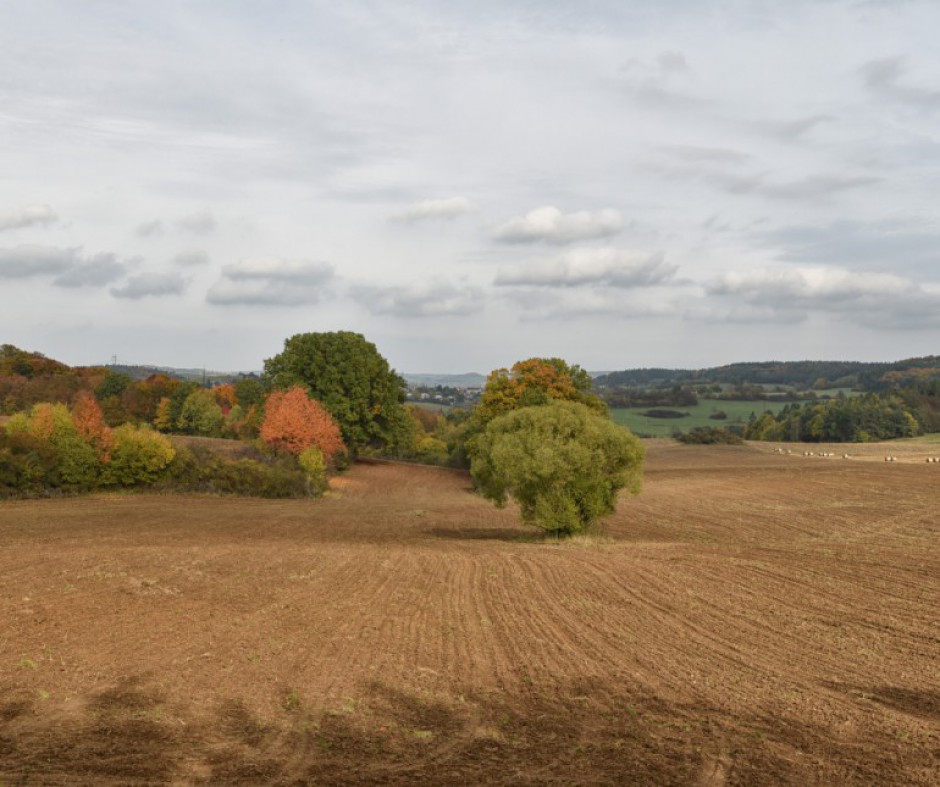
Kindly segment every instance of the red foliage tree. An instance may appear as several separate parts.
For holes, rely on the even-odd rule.
[[[71,413],[73,422],[81,437],[101,454],[106,457],[112,444],[111,431],[105,422],[101,408],[93,394],[87,391],[81,391],[76,397]]]
[[[217,403],[221,408],[223,415],[227,416],[233,407],[238,403],[234,385],[229,384],[215,386],[211,390]]]
[[[265,404],[265,414],[259,433],[261,438],[270,445],[281,447],[298,456],[311,445],[316,446],[329,460],[345,448],[339,427],[328,411],[317,401],[310,398],[303,387],[295,386],[286,391],[274,392],[267,397]]]

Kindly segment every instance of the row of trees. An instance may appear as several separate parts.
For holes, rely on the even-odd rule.
[[[580,532],[611,512],[621,489],[639,492],[644,449],[635,437],[609,420],[606,404],[591,392],[591,379],[585,371],[556,358],[532,358],[490,373],[477,408],[442,415],[405,404],[406,385],[372,344],[353,332],[299,334],[286,340],[283,351],[264,362],[264,375],[209,389],[158,373],[140,382],[105,369],[74,374],[61,365],[20,376],[35,388],[55,376],[73,381],[57,390],[63,401],[38,403],[10,419],[0,444],[0,455],[13,470],[0,483],[18,492],[36,486],[78,491],[113,485],[129,486],[173,482],[173,487],[244,492],[257,485],[277,494],[297,492],[294,475],[303,474],[307,493],[325,490],[327,473],[359,453],[374,452],[468,467],[481,493],[502,507],[510,498],[518,502],[523,519],[559,535]],[[195,444],[171,443],[163,433],[255,439],[268,453],[224,461]],[[17,369],[27,372],[23,356],[16,356]]]
[[[775,415],[769,411],[753,417],[744,430],[744,437],[753,440],[808,442],[868,442],[915,436],[936,429],[940,424],[940,396],[913,390],[883,394],[872,393],[854,397],[839,397],[823,402],[788,405]]]
[[[106,422],[98,401],[87,391],[80,392],[71,408],[62,403],[40,403],[9,418],[0,433],[0,496],[47,493],[51,491],[80,492],[105,487],[131,487],[167,483],[173,488],[197,491],[225,491],[268,496],[288,496],[300,493],[317,494],[325,490],[328,470],[344,462],[346,450],[337,423],[326,410],[299,386],[269,394],[264,404],[264,415],[259,430],[264,451],[250,450],[228,461],[203,448],[194,450],[184,444],[174,445],[167,437],[145,424],[125,424],[112,428]]]

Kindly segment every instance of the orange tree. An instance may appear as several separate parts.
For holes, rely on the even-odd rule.
[[[327,410],[317,401],[309,397],[305,389],[298,385],[284,391],[276,391],[268,396],[264,406],[265,414],[259,432],[261,439],[270,445],[280,447],[297,456],[312,446],[316,447],[328,461],[345,449],[339,426]]]

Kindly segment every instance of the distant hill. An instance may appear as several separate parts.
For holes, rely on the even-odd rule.
[[[486,376],[478,373],[450,374],[426,374],[402,373],[402,376],[410,386],[421,386],[434,387],[438,386],[458,388],[468,388],[481,387],[485,384]]]
[[[650,387],[688,383],[712,383],[773,385],[811,387],[822,379],[834,387],[858,387],[871,390],[886,386],[885,375],[896,377],[915,370],[937,370],[940,374],[940,356],[927,356],[892,362],[816,361],[776,362],[778,361],[738,363],[722,366],[692,370],[688,369],[646,368],[624,370],[594,377],[594,385],[598,388],[634,387]]]
[[[246,376],[260,376],[261,371],[247,372],[235,372],[211,370],[199,368],[182,368],[162,366],[114,364],[105,367],[113,372],[125,374],[136,380],[142,380],[154,374],[164,374],[176,379],[201,383],[220,384],[231,382]]]

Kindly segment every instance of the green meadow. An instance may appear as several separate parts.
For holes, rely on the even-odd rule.
[[[752,413],[759,415],[766,410],[776,413],[788,403],[764,400],[744,401],[735,401],[700,399],[698,405],[686,407],[651,408],[647,407],[631,408],[612,408],[610,412],[612,418],[615,422],[626,426],[636,434],[658,437],[668,437],[676,429],[686,432],[696,427],[708,426],[723,427],[746,424]],[[642,414],[651,409],[668,409],[689,414],[680,418],[656,418],[648,417]],[[708,418],[717,411],[722,411],[727,414],[727,418],[721,420]]]

